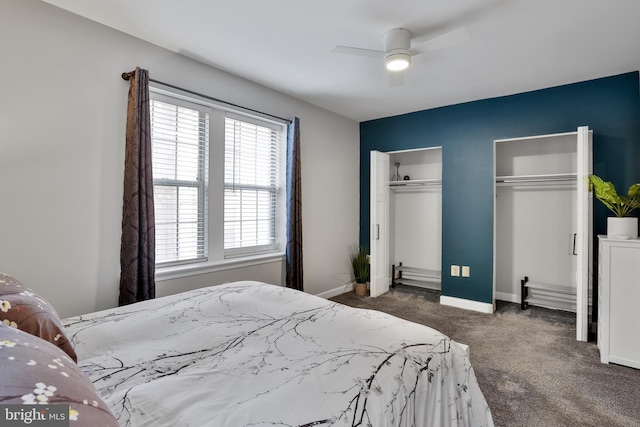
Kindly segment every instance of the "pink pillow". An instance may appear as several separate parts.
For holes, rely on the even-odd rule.
[[[86,426],[118,427],[118,423],[109,409],[97,393],[93,385],[86,377],[75,362],[70,359],[65,353],[48,342],[19,330],[8,327],[0,322],[0,402],[7,404],[69,405],[69,419],[76,422],[69,425]]]
[[[50,342],[66,352],[77,363],[77,357],[73,347],[65,334],[61,320],[53,307],[48,302],[25,286],[21,282],[6,274],[0,272],[0,321],[6,325],[21,330]]]

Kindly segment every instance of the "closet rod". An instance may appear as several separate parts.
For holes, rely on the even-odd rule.
[[[435,185],[442,185],[442,179],[426,179],[424,180],[409,180],[393,181],[389,181],[389,185],[393,187],[418,186]]]
[[[534,182],[573,181],[577,180],[577,174],[558,174],[554,175],[548,174],[550,175],[533,175],[511,176],[502,176],[496,177],[496,183],[518,183],[529,182],[536,183]]]
[[[245,111],[256,113],[273,118],[286,123],[291,123],[291,120],[257,110],[242,106],[223,100],[207,95],[203,94],[167,83],[157,80],[149,78],[149,81],[158,84],[174,89],[178,90],[194,95],[216,102],[229,106],[241,109]],[[134,75],[135,71],[129,72],[124,72],[120,75],[123,79],[128,81]]]
[[[390,187],[395,188],[416,188],[423,187],[438,186],[442,186],[442,184],[440,183],[417,183],[413,184],[390,184]]]
[[[528,183],[532,183],[555,182],[567,182],[576,181],[576,178],[564,178],[548,179],[550,178],[545,179],[539,178],[541,179],[535,179],[531,179],[511,180],[501,180],[497,179],[495,183],[509,184]]]

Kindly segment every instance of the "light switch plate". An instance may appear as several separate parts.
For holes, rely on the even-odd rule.
[[[470,277],[470,267],[468,266],[462,266],[462,277]]]
[[[456,265],[451,265],[451,276],[460,276],[460,266]]]

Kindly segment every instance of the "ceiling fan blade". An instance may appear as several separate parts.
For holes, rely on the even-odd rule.
[[[414,41],[419,42],[417,46],[409,50],[410,55],[416,55],[422,53],[430,52],[470,41],[471,39],[465,27],[461,27],[434,38],[425,41],[420,44],[421,38],[414,38]]]
[[[385,52],[376,50],[367,49],[344,46],[337,45],[332,51],[334,53],[346,54],[359,56],[370,57],[380,59],[385,57]]]
[[[391,87],[395,87],[400,86],[404,84],[404,71],[396,71],[392,72],[389,72],[389,86]]]

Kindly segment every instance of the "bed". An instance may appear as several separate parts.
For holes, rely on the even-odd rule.
[[[491,414],[478,385],[465,347],[432,329],[379,312],[352,308],[298,291],[257,282],[236,282],[201,289],[62,320],[66,333],[78,357],[78,365],[88,377],[121,426],[250,426],[254,427],[325,426],[493,426]]]
[[[0,272],[0,404],[14,405],[0,412],[0,425],[10,418],[48,415],[67,416],[72,427],[172,426],[252,427],[371,426],[378,427],[493,426],[492,417],[469,364],[468,348],[430,328],[375,311],[352,308],[294,290],[256,282],[239,282],[205,288],[62,320],[51,305],[17,279]]]

